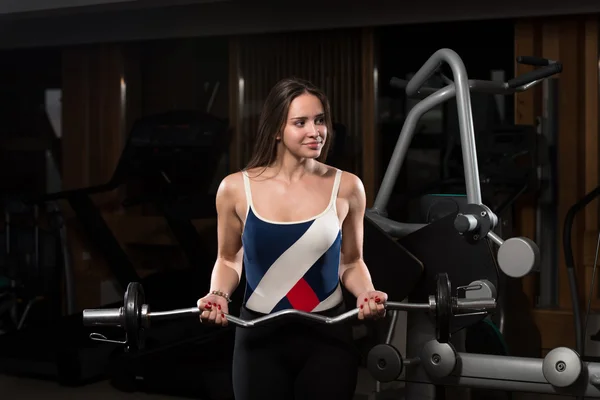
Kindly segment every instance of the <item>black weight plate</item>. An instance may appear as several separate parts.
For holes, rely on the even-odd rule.
[[[396,380],[401,374],[403,370],[403,360],[399,351],[393,346],[386,344],[380,344],[375,346],[369,351],[367,359],[367,366],[368,370],[375,380],[382,382],[390,382]]]
[[[137,348],[142,350],[145,346],[145,331],[143,327],[142,320],[142,305],[146,304],[145,297],[145,293],[142,285],[138,283],[137,298],[138,322]]]
[[[436,336],[439,343],[446,343],[450,340],[451,320],[452,305],[451,302],[451,285],[447,273],[439,273],[436,278],[437,285],[436,294]]]
[[[124,298],[125,329],[127,336],[127,341],[129,346],[140,349],[141,345],[141,308],[145,301],[142,285],[137,282],[131,282],[128,286]]]

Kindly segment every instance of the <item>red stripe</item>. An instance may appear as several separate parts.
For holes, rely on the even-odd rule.
[[[313,310],[320,302],[317,296],[305,279],[300,279],[297,283],[288,293],[286,297],[294,309],[309,312]]]

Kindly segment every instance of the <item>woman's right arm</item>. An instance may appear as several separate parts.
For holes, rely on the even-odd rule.
[[[213,270],[211,278],[210,291],[220,291],[226,293],[230,296],[239,284],[242,272],[242,256],[243,258],[241,237],[242,229],[242,223],[236,210],[237,199],[239,198],[239,176],[230,175],[224,179],[219,186],[216,197],[218,248],[217,258]]]
[[[227,321],[221,314],[229,312],[227,301],[224,297],[212,294],[212,292],[221,292],[230,297],[239,284],[242,272],[242,261],[243,255],[241,238],[242,228],[242,222],[239,217],[236,208],[239,199],[240,187],[240,176],[230,175],[220,183],[216,197],[218,248],[216,261],[212,272],[209,293],[202,298],[198,300],[198,306],[202,311],[200,320],[219,325],[227,325]]]

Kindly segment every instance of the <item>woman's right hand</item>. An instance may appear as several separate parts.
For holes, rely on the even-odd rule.
[[[227,326],[228,322],[225,316],[228,312],[228,301],[223,297],[218,295],[210,294],[198,300],[197,305],[201,312],[200,319],[201,322],[216,325]]]

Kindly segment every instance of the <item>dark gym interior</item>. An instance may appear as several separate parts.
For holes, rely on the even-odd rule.
[[[525,399],[600,398],[600,346],[600,298],[598,287],[600,152],[600,5],[593,1],[533,2],[526,7],[517,2],[422,2],[411,7],[401,2],[315,1],[287,5],[267,0],[90,1],[84,3],[29,0],[0,8],[0,240],[0,391],[2,398],[179,399],[233,400],[230,365],[235,328],[208,328],[193,317],[152,325],[139,338],[122,326],[89,327],[82,322],[83,309],[115,309],[126,304],[131,281],[144,287],[140,298],[156,312],[192,307],[208,288],[217,250],[216,192],[221,179],[246,165],[254,142],[261,107],[271,87],[282,77],[306,78],[324,90],[331,101],[335,137],[326,163],[360,176],[366,190],[365,257],[374,279],[395,301],[425,302],[436,289],[436,302],[441,303],[439,273],[448,275],[455,307],[475,286],[489,288],[497,308],[484,316],[443,317],[438,306],[433,324],[438,340],[446,334],[460,356],[451,377],[424,368],[436,399]],[[419,119],[382,214],[374,205],[412,112],[428,93],[461,85],[450,63],[441,63],[416,95],[408,91],[414,76],[439,49],[449,49],[462,59],[469,81],[507,83],[504,91],[469,89],[482,205],[498,218],[480,238],[458,232],[461,215],[471,212],[459,95],[426,111]],[[410,390],[411,362],[424,355],[415,346],[415,316],[411,310],[390,314],[384,321],[353,323],[354,341],[362,357],[355,399],[417,399]],[[474,364],[468,353],[485,355],[499,363],[512,357],[525,369],[539,368],[537,382],[502,385],[514,378],[464,379]],[[383,343],[402,363],[393,379],[382,379],[369,363],[374,348]],[[508,264],[520,250],[514,237],[537,257],[535,267],[521,276],[510,276]],[[389,220],[424,226],[411,233],[396,234]],[[529,72],[559,65],[559,69],[525,83]],[[554,362],[558,372],[545,370],[558,349],[571,360]],[[242,303],[242,289],[232,295],[233,315]],[[578,375],[560,387],[573,367]],[[524,55],[546,61],[525,62]],[[345,292],[347,305],[355,301]]]

